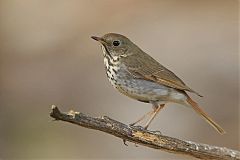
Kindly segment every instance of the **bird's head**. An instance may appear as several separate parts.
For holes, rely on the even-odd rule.
[[[120,57],[126,57],[131,54],[134,53],[133,51],[136,47],[137,46],[126,37],[122,35],[114,33],[108,33],[101,37],[92,36],[91,38],[101,43],[103,50],[104,54],[109,54],[112,58],[113,56]]]

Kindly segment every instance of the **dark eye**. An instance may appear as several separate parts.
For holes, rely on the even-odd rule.
[[[120,44],[120,42],[118,41],[113,41],[113,45],[115,46],[119,46]]]

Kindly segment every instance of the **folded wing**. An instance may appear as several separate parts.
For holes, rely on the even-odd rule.
[[[203,97],[201,95],[190,88],[179,78],[172,72],[163,66],[151,57],[152,56],[147,55],[143,54],[145,55],[139,55],[138,57],[132,56],[129,57],[125,60],[130,61],[125,63],[129,72],[129,73],[138,78],[139,78],[151,81],[173,88],[185,91],[193,92],[194,93],[201,97]],[[133,63],[128,63],[131,62]]]

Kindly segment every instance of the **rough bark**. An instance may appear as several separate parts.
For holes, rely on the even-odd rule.
[[[127,141],[152,148],[161,150],[177,154],[181,154],[190,156],[195,157],[200,159],[229,160],[240,160],[240,152],[235,150],[229,149],[225,147],[221,147],[204,144],[188,141],[181,140],[164,135],[159,132],[146,130],[139,126],[135,127],[130,126],[117,121],[105,116],[100,117],[96,118],[97,117],[91,117],[82,113],[71,111],[67,113],[61,113],[57,107],[53,105],[51,111],[50,116],[56,120],[59,120],[68,122],[84,127],[101,131],[115,136],[121,138],[124,142]]]

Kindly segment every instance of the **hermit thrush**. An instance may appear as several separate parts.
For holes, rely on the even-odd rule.
[[[165,105],[167,103],[171,102],[180,104],[191,107],[202,117],[220,133],[223,134],[226,132],[215,122],[200,108],[196,102],[195,103],[185,91],[192,92],[200,96],[202,96],[190,88],[179,78],[172,72],[159,63],[149,55],[143,51],[136,45],[126,37],[122,35],[114,33],[110,33],[100,37],[92,36],[92,38],[100,43],[103,51],[105,68],[107,76],[113,87],[114,87],[120,92],[127,96],[142,102],[151,103],[153,106],[153,111],[149,112],[143,116],[137,121],[130,125],[134,125],[144,119],[149,115],[150,117],[145,127],[146,130],[156,115]]]

